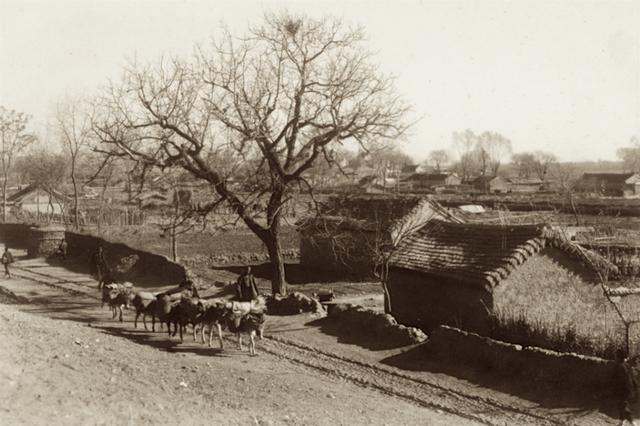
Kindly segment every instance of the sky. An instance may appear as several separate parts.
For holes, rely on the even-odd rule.
[[[0,105],[31,114],[38,131],[46,136],[46,124],[58,99],[65,96],[89,96],[111,79],[117,79],[129,59],[154,60],[165,54],[187,55],[196,43],[205,44],[224,25],[240,36],[251,23],[259,22],[264,12],[288,10],[318,17],[329,14],[364,27],[369,44],[382,71],[396,76],[398,90],[413,107],[412,116],[419,119],[400,147],[418,162],[426,158],[430,150],[451,148],[452,132],[470,129],[478,133],[487,130],[499,132],[511,140],[514,152],[541,150],[554,152],[562,161],[615,160],[617,148],[629,145],[631,136],[640,134],[640,0],[580,1],[470,1],[350,1],[220,1],[173,0],[33,1],[0,0]]]

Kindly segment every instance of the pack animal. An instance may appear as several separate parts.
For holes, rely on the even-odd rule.
[[[132,287],[130,283],[120,284],[113,283],[103,286],[102,291],[102,307],[106,302],[112,311],[112,319],[119,317],[119,321],[123,323],[123,308],[128,309],[132,297],[131,292]]]
[[[136,313],[134,321],[134,328],[138,328],[137,327],[138,318],[142,315],[142,319],[145,331],[147,329],[146,318],[148,315],[153,317],[154,319],[151,330],[155,332],[155,314],[157,302],[156,296],[152,293],[148,292],[136,292],[131,303],[134,306]]]

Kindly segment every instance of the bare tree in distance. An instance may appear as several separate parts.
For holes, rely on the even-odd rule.
[[[404,121],[409,108],[396,94],[392,79],[378,70],[366,48],[362,29],[349,27],[339,20],[330,18],[320,20],[284,13],[276,15],[268,14],[261,25],[251,28],[245,37],[235,37],[227,31],[207,50],[200,47],[192,60],[163,60],[155,67],[133,64],[126,70],[120,84],[112,85],[96,103],[99,113],[93,125],[102,143],[99,149],[106,154],[126,157],[160,168],[179,167],[211,185],[211,205],[222,200],[266,246],[273,267],[272,293],[286,294],[285,273],[279,238],[284,206],[299,193],[314,191],[305,178],[309,170],[321,161],[334,163],[330,150],[352,142],[366,151],[375,143],[400,138],[407,127]],[[228,160],[239,166],[232,180],[222,173],[226,165],[209,159],[211,154],[228,149],[232,154]]]
[[[541,151],[536,151],[532,153],[530,152],[517,153],[512,155],[512,162],[517,168],[519,177],[528,178],[534,175],[543,181],[546,179],[551,166],[557,162],[557,157],[552,153]]]
[[[625,171],[634,172],[640,172],[640,137],[635,136],[630,139],[630,146],[628,147],[619,148],[616,153],[618,158],[623,162],[623,166]]]
[[[42,146],[37,146],[16,160],[16,169],[19,170],[20,174],[27,179],[29,183],[35,186],[37,200],[39,200],[39,191],[44,191],[48,196],[48,204],[47,209],[51,214],[45,217],[50,221],[55,211],[53,204],[54,199],[57,201],[61,210],[61,219],[65,213],[64,209],[65,205],[64,201],[61,197],[59,189],[64,181],[67,170],[67,164],[66,160],[62,154],[51,151]],[[38,206],[36,220],[40,221],[40,210]]]
[[[447,165],[450,161],[450,156],[447,150],[439,149],[441,150],[433,150],[428,154],[427,162],[434,167],[437,172],[439,172],[442,170],[442,166]]]
[[[527,152],[521,153],[514,153],[512,156],[512,162],[515,166],[518,172],[518,176],[522,178],[530,178],[534,172],[535,166],[535,157],[533,153]]]
[[[474,147],[476,146],[478,137],[469,128],[463,132],[454,132],[452,138],[452,143],[454,151],[458,154],[459,160],[454,166],[460,175],[463,181],[467,181],[472,177],[475,172],[476,164],[476,159],[473,154]]]
[[[538,178],[543,181],[546,180],[550,167],[558,161],[556,156],[552,153],[547,152],[543,151],[535,151],[534,156],[534,170]]]
[[[9,176],[12,169],[14,158],[26,149],[36,138],[33,134],[27,131],[27,127],[31,117],[24,113],[13,110],[9,110],[0,105],[0,136],[2,145],[0,155],[0,162],[2,176],[3,180],[2,185],[2,211],[3,221],[7,222],[7,211],[6,207],[7,201],[7,191]]]
[[[499,133],[490,131],[484,131],[478,138],[475,150],[478,156],[481,169],[481,176],[496,176],[501,165],[505,159],[510,157],[512,150],[512,144],[510,140]]]
[[[86,109],[83,108],[83,101],[79,99],[68,98],[58,102],[55,117],[56,127],[65,152],[67,153],[69,161],[69,172],[73,188],[74,200],[73,212],[74,216],[74,229],[79,229],[80,223],[79,200],[79,188],[77,174],[78,165],[81,154],[88,145],[93,135],[91,123],[91,118]]]

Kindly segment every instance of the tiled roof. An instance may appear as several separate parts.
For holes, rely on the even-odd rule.
[[[595,253],[586,250],[552,233],[548,227],[542,224],[530,225],[507,225],[463,224],[432,220],[423,227],[404,239],[390,257],[388,265],[451,278],[479,285],[494,287],[518,267],[548,244],[557,247],[588,266],[599,268],[603,266],[607,268],[616,268],[603,258]]]
[[[421,229],[406,238],[390,258],[390,265],[454,278],[482,285],[494,286],[509,275],[511,271],[541,249],[545,244],[543,236],[544,225],[499,225],[461,224],[435,220],[430,222]]]

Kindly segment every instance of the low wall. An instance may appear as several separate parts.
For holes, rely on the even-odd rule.
[[[0,223],[0,241],[4,244],[11,248],[18,249],[27,249],[29,244],[30,226],[26,224],[18,223]]]
[[[66,231],[64,234],[68,244],[69,257],[77,262],[67,263],[66,267],[87,273],[90,269],[90,258],[100,244],[103,248],[109,265],[114,268],[123,257],[137,255],[139,259],[133,267],[119,278],[131,282],[140,287],[157,287],[177,284],[184,279],[185,267],[170,260],[163,256],[132,248],[122,243],[113,243],[96,236]],[[14,249],[26,249],[30,247],[32,234],[29,225],[17,223],[0,223],[0,242]]]
[[[383,339],[402,345],[409,345],[423,342],[427,340],[427,336],[419,329],[402,325],[398,323],[394,317],[388,314],[367,309],[361,306],[351,306],[336,304],[328,310],[328,317],[334,319],[350,329],[357,330],[376,338]]]
[[[240,265],[262,263],[266,263],[270,261],[269,255],[266,253],[236,252],[237,253],[221,254],[203,254],[180,257],[181,263],[187,266],[212,266],[235,265]],[[299,258],[300,254],[299,250],[293,249],[283,250],[282,255],[285,260],[294,260]]]
[[[184,279],[185,269],[182,265],[175,263],[163,256],[135,249],[121,243],[112,243],[99,237],[66,231],[66,239],[68,244],[69,256],[77,260],[81,264],[85,264],[88,271],[91,257],[99,245],[103,247],[109,267],[115,267],[123,257],[137,255],[139,258],[135,265],[125,274],[121,278],[142,287],[154,287],[178,284]]]
[[[559,387],[599,390],[611,386],[614,362],[603,359],[569,353],[561,353],[534,347],[524,347],[495,340],[448,326],[441,326],[433,330],[430,336],[430,345],[436,358],[444,362],[453,363],[461,363],[508,376],[518,376],[527,380],[547,382]]]

